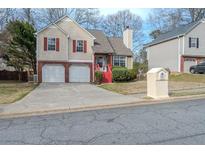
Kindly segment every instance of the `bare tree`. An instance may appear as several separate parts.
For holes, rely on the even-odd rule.
[[[143,36],[142,29],[142,21],[141,17],[133,13],[128,10],[124,10],[122,11],[118,11],[117,13],[104,17],[104,19],[102,23],[102,28],[106,34],[110,36],[121,37],[125,28],[128,26],[132,29],[133,29],[133,34],[134,48],[132,49],[137,50],[138,50],[143,40],[142,41]]]
[[[152,39],[156,39],[162,32],[159,30],[155,30],[153,31],[149,34]]]
[[[198,21],[203,18],[205,17],[205,8],[188,8],[186,9],[182,9],[185,11],[185,15],[184,18],[186,18],[189,22],[193,22]]]
[[[149,25],[155,30],[158,30],[162,32],[165,32],[177,27],[182,24],[186,24],[188,22],[183,20],[183,10],[181,9],[152,9],[151,13],[149,14],[148,21]]]
[[[5,27],[5,26],[10,20],[14,20],[15,18],[15,9],[7,8],[0,8],[0,31],[2,31]]]
[[[53,22],[63,16],[68,14],[68,9],[66,8],[47,8],[49,9],[45,9],[46,13],[46,17],[49,22]]]
[[[84,9],[78,8],[48,8],[46,9],[36,9],[35,12],[35,16],[34,16],[36,24],[37,29],[39,29],[43,27],[49,23],[56,21],[56,20],[65,15],[67,15],[69,16],[82,26],[86,28],[97,28],[101,25],[99,24],[101,20],[99,9],[88,8]]]
[[[100,17],[100,13],[99,9],[89,8],[87,9],[75,9],[70,16],[77,22],[81,25],[86,28],[97,28],[101,25],[100,24],[102,17]]]
[[[22,16],[23,20],[24,20],[30,24],[34,26],[35,25],[34,16],[34,11],[36,10],[29,8],[23,8],[22,11]]]
[[[165,32],[175,28],[181,25],[189,24],[189,23],[197,21],[205,17],[205,9],[203,8],[179,8],[175,9],[152,9],[151,13],[149,14],[148,21],[149,25],[153,28],[153,31],[157,31],[158,30],[161,32]]]

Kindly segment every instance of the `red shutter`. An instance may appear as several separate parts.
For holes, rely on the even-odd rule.
[[[44,51],[47,51],[47,37],[44,37]]]
[[[87,50],[87,41],[84,41],[84,51],[86,54]]]
[[[59,38],[56,38],[56,51],[59,51],[60,43]]]
[[[76,51],[76,40],[73,40],[73,53],[77,52]]]

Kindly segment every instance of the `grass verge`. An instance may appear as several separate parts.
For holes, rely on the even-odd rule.
[[[0,84],[0,104],[5,104],[12,103],[21,99],[27,95],[29,93],[38,86],[38,84],[30,83],[26,83],[15,81],[1,81]]]

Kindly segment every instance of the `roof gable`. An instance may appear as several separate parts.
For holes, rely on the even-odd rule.
[[[124,55],[131,56],[133,55],[131,50],[125,46],[124,41],[123,43],[123,38],[119,37],[108,37],[108,39],[114,51],[117,55]]]
[[[93,49],[95,53],[112,53],[114,52],[113,49],[110,44],[106,36],[102,31],[98,30],[88,30],[91,34],[95,36],[96,40],[95,39]]]
[[[63,20],[70,20],[76,25],[84,31],[91,37],[94,39],[96,39],[94,36],[85,29],[82,27],[75,21],[66,15],[60,18],[54,22],[49,24],[48,25],[37,32],[35,33],[38,34],[42,32],[51,26],[55,26],[56,27],[61,31],[67,36],[69,37],[67,33],[58,25],[59,22]]]
[[[95,39],[93,49],[95,53],[114,53],[118,55],[122,55],[131,56],[133,55],[131,50],[125,46],[122,38],[120,37],[108,37],[100,30],[87,30],[96,37],[96,41]]]

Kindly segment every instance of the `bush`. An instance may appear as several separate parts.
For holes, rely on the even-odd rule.
[[[135,71],[132,69],[130,70],[124,67],[114,67],[112,71],[112,75],[113,81],[121,82],[126,81],[130,81],[136,78],[136,71]]]
[[[169,68],[165,68],[165,69],[168,73],[170,75],[171,74],[171,70]]]
[[[95,73],[95,82],[99,84],[102,82],[103,77],[102,72],[98,71],[97,71]]]
[[[142,63],[134,62],[133,65],[133,69],[136,70],[137,73],[141,68],[143,71],[143,73],[147,73],[148,69],[148,64],[146,63]]]
[[[114,66],[113,65],[112,70],[119,70],[117,69],[123,70],[127,70],[127,68],[125,67],[118,66]]]

